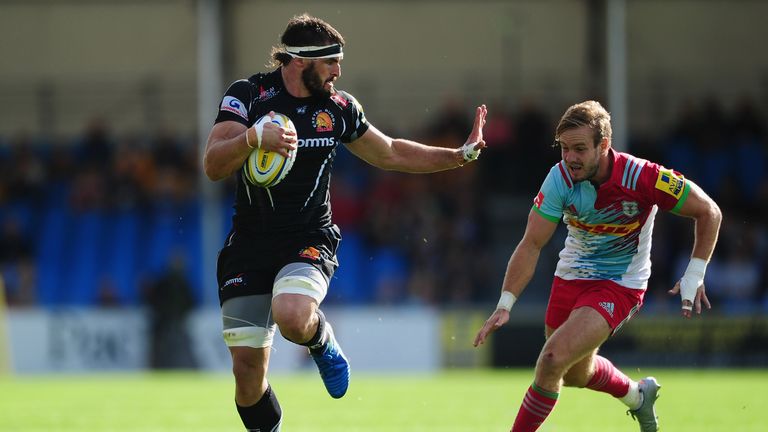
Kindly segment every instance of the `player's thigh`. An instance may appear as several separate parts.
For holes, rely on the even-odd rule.
[[[567,371],[563,377],[564,384],[567,386],[585,387],[587,379],[590,375],[593,361],[598,352],[598,348],[595,348],[581,359],[576,361]],[[545,334],[548,339],[553,334],[556,329],[545,325]]]
[[[589,307],[582,307],[572,311],[567,320],[554,331],[548,326],[547,331],[549,336],[542,350],[541,360],[549,358],[559,367],[569,368],[592,353],[607,339],[611,332],[611,328],[603,317],[596,311]]]
[[[290,313],[303,315],[313,313],[317,307],[324,299],[328,291],[328,279],[318,267],[309,263],[301,262],[294,262],[286,265],[280,270],[275,278],[272,295],[273,295],[272,304],[273,310],[276,315],[286,314]]]
[[[230,349],[234,347],[266,348],[272,346],[275,329],[275,324],[272,318],[271,309],[272,294],[254,294],[229,298],[222,305],[221,309],[224,341]]]

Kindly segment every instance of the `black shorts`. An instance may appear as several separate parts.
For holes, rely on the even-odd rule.
[[[338,227],[334,225],[330,227],[293,236],[253,236],[243,235],[238,232],[230,232],[228,243],[219,253],[217,265],[217,274],[219,299],[221,305],[228,299],[241,296],[271,294],[276,275],[287,264],[299,262],[310,264],[320,270],[329,282],[338,266],[336,254],[341,238]]]

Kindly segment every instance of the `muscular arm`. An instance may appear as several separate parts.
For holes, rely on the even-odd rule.
[[[209,135],[205,150],[203,162],[204,171],[207,177],[214,182],[228,177],[241,167],[251,151],[246,142],[245,136],[246,126],[234,121],[225,121],[214,125]]]
[[[715,247],[718,237],[719,229],[722,218],[721,212],[717,204],[696,184],[688,180],[690,190],[687,199],[674,214],[694,219],[695,223],[695,236],[692,257],[702,259],[706,261],[710,259]]]
[[[520,296],[533,275],[539,258],[541,249],[548,243],[556,229],[557,224],[544,218],[532,209],[529,214],[526,230],[522,239],[511,256],[508,263],[502,286],[502,290],[511,292],[516,297]]]
[[[383,169],[414,173],[427,173],[445,170],[458,167],[465,163],[463,149],[461,148],[453,149],[429,146],[414,141],[403,139],[392,139],[371,125],[368,129],[360,138],[346,145],[351,152],[372,165]],[[487,111],[484,105],[476,109],[473,128],[464,146],[472,146],[478,150],[485,147],[482,130],[484,125]]]
[[[459,149],[452,149],[428,146],[417,142],[403,139],[394,139],[387,136],[371,125],[362,137],[347,145],[351,152],[368,163],[381,169],[415,173],[429,173],[457,167],[462,164],[463,158]]]
[[[668,293],[672,295],[680,293],[682,301],[682,316],[689,319],[693,312],[700,314],[704,305],[708,310],[711,306],[705,292],[704,279],[707,261],[711,258],[718,237],[719,229],[722,218],[721,211],[717,205],[700,187],[689,181],[690,190],[687,198],[680,208],[675,211],[678,215],[695,219],[695,237],[691,260],[683,276]]]
[[[517,298],[521,294],[532,277],[542,248],[551,238],[556,228],[557,224],[546,219],[532,209],[529,213],[527,227],[523,238],[514,251],[508,263],[502,287],[502,292],[510,292]],[[488,336],[503,325],[509,320],[509,312],[508,308],[497,307],[481,328],[475,338],[473,344],[476,347],[484,343]]]

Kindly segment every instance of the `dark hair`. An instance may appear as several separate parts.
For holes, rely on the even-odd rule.
[[[280,39],[281,46],[319,46],[331,44],[339,44],[344,47],[345,41],[341,34],[333,27],[322,19],[314,17],[304,13],[304,14],[293,17],[288,23]],[[283,48],[275,46],[271,51],[271,66],[277,66],[286,65],[290,62],[292,58]]]
[[[562,116],[557,126],[555,134],[555,141],[557,144],[562,133],[568,130],[578,128],[583,126],[587,126],[595,132],[595,147],[605,138],[611,140],[612,130],[610,120],[610,115],[604,107],[597,101],[590,100],[570,106]]]

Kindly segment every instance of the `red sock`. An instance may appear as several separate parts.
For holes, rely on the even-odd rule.
[[[617,398],[627,395],[629,389],[630,381],[628,377],[614,366],[610,361],[605,358],[600,356],[595,356],[595,367],[594,374],[586,386],[587,388],[598,391],[607,393]]]
[[[554,407],[557,401],[558,393],[550,392],[540,389],[535,383],[531,385],[526,393],[512,428],[510,432],[535,432],[547,417]]]

